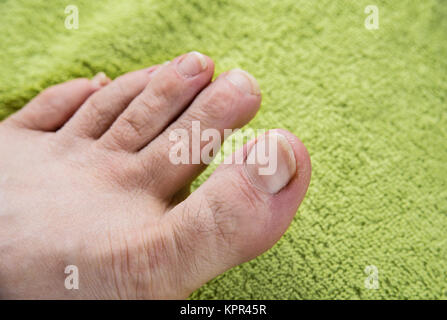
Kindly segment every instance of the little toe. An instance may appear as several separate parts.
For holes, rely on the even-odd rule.
[[[68,120],[89,96],[106,84],[108,79],[105,75],[101,73],[91,80],[83,78],[73,80],[47,88],[32,100],[23,108],[18,112],[12,115],[7,121],[32,130],[49,131],[54,131],[63,126]]]

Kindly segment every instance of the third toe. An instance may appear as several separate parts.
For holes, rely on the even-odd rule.
[[[212,159],[211,153],[219,148],[222,142],[227,136],[228,130],[234,130],[240,128],[251,120],[259,109],[261,101],[260,89],[254,77],[242,70],[234,69],[221,75],[210,85],[200,93],[185,112],[145,148],[139,154],[140,159],[145,163],[149,161],[157,161],[156,168],[162,168],[164,175],[162,181],[154,181],[161,196],[169,197],[197,177],[200,173]],[[181,149],[188,149],[179,155],[177,151]],[[153,159],[156,154],[158,159]]]

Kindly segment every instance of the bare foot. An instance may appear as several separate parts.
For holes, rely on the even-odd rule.
[[[21,110],[0,124],[0,298],[186,298],[190,293],[226,270],[254,258],[271,247],[287,229],[307,190],[311,170],[309,156],[303,144],[290,132],[278,130],[246,145],[236,153],[244,159],[243,163],[222,164],[202,186],[189,195],[189,184],[205,168],[205,164],[175,164],[168,158],[173,142],[168,138],[171,131],[182,128],[191,131],[192,121],[200,121],[201,131],[215,127],[222,135],[224,128],[240,128],[256,114],[261,102],[259,87],[253,77],[240,70],[225,72],[210,84],[215,67],[211,59],[198,53],[188,53],[166,64],[126,74],[111,82],[102,74],[93,80],[77,79],[47,89]],[[278,142],[278,168],[272,175],[259,175],[260,163],[249,164],[246,159],[256,143],[274,139]],[[79,290],[65,289],[65,267],[74,264],[79,270]]]

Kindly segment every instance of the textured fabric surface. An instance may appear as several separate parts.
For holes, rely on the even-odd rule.
[[[15,111],[46,86],[81,76],[89,77],[102,70],[113,78],[125,72],[163,62],[185,52],[197,50],[215,59],[217,74],[234,67],[245,68],[259,80],[263,93],[262,109],[249,126],[253,128],[285,128],[297,135],[307,146],[312,158],[313,175],[308,194],[290,228],[277,245],[263,255],[218,277],[193,294],[191,298],[267,298],[271,299],[382,298],[447,298],[447,1],[377,1],[222,0],[104,1],[34,1],[0,0],[0,119]],[[373,3],[379,7],[379,30],[366,30],[364,7]],[[79,12],[79,30],[66,30],[64,8],[70,4],[78,5]],[[375,265],[379,272],[379,290],[365,289],[365,266]],[[196,188],[212,172],[210,167],[195,183]]]

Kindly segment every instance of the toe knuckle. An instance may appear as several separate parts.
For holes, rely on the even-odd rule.
[[[234,107],[235,102],[234,97],[230,95],[226,92],[218,88],[201,106],[198,111],[201,115],[202,118],[209,119],[214,122],[215,121],[220,121],[224,120],[230,116]]]
[[[104,122],[106,122],[109,117],[107,112],[108,111],[104,109],[102,105],[104,102],[94,95],[88,101],[88,108],[86,108],[90,114],[90,118],[95,120],[98,127],[101,127]]]
[[[138,137],[142,136],[142,132],[143,124],[139,119],[135,112],[132,112],[128,115],[124,115],[121,117],[120,126],[121,126],[120,130],[116,130],[119,132],[130,132]]]
[[[199,207],[195,209],[196,211],[189,210],[189,216],[192,216],[193,226],[195,229],[195,233],[203,235],[209,234],[226,244],[231,244],[233,235],[235,234],[237,226],[236,225],[235,213],[228,200],[224,198],[218,197],[212,194],[205,194],[200,200]]]
[[[163,97],[158,96],[151,92],[147,92],[140,100],[141,108],[143,110],[146,112],[150,112],[150,114],[159,114],[164,111],[164,106],[167,104],[164,101]],[[152,117],[146,117],[149,119]]]
[[[152,88],[154,95],[162,97],[167,96],[171,96],[176,93],[178,85],[178,81],[175,77],[171,76],[167,76],[163,81],[160,82],[156,84],[158,85],[152,87]]]
[[[210,209],[213,225],[218,235],[227,242],[231,242],[231,236],[235,233],[236,227],[234,216],[232,209],[228,204],[229,203],[213,198],[215,199],[207,200],[207,204]]]

